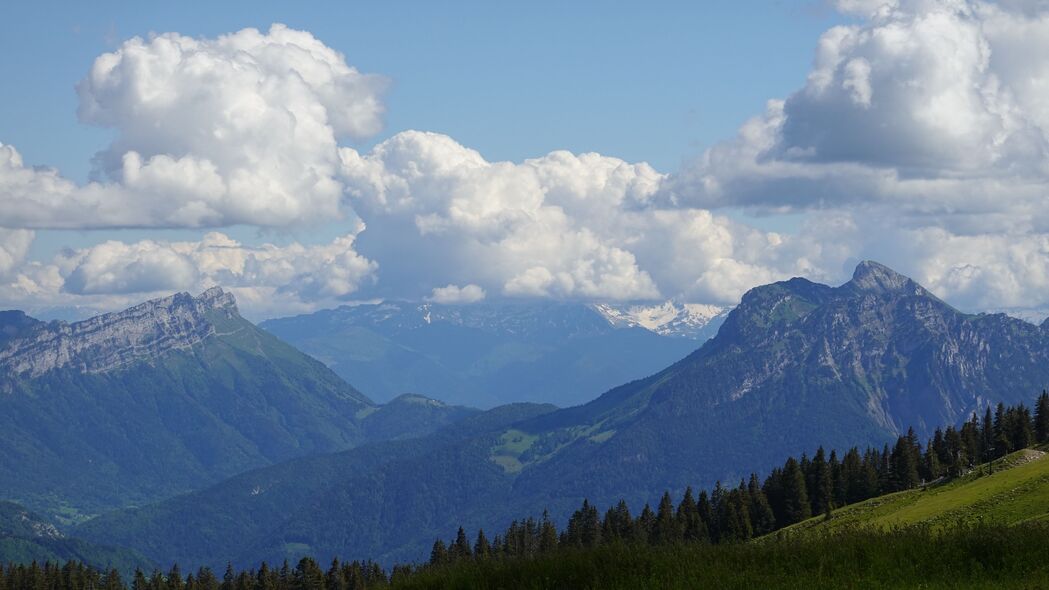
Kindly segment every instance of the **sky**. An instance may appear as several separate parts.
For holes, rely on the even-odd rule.
[[[749,287],[798,275],[833,284],[846,280],[857,261],[871,257],[906,273],[961,309],[1041,308],[1049,305],[1049,208],[1044,192],[1049,171],[1049,17],[1042,1],[858,0],[773,2],[756,0],[731,3],[447,3],[180,3],[130,11],[128,3],[25,3],[6,7],[0,38],[0,308],[21,308],[43,317],[81,317],[176,291],[196,292],[217,284],[234,292],[245,314],[257,320],[383,297],[461,303],[498,300],[679,301],[732,305]]]

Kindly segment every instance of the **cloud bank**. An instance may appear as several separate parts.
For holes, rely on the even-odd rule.
[[[386,78],[359,73],[339,54],[307,33],[275,24],[265,35],[251,28],[213,39],[196,39],[172,33],[126,41],[116,51],[99,56],[77,88],[80,121],[116,130],[116,139],[94,158],[97,180],[79,187],[54,170],[27,168],[14,147],[0,145],[0,224],[6,227],[47,228],[168,227],[220,227],[239,223],[262,226],[287,226],[342,217],[342,186],[336,177],[338,138],[366,138],[381,130]]]
[[[559,151],[516,162],[495,161],[445,135],[420,131],[399,132],[364,150],[351,144],[381,131],[387,78],[359,72],[341,55],[308,33],[275,25],[265,34],[250,28],[209,40],[172,33],[133,39],[97,59],[77,88],[81,121],[115,130],[113,143],[95,156],[95,180],[78,186],[53,169],[26,166],[15,147],[0,143],[0,298],[15,305],[30,302],[109,308],[151,294],[221,284],[235,289],[246,307],[262,316],[310,309],[356,298],[395,297],[466,303],[495,298],[639,300],[675,297],[694,302],[733,303],[751,286],[799,275],[830,282],[843,280],[858,258],[875,258],[909,273],[949,301],[967,309],[1044,306],[1049,302],[1049,101],[1049,14],[1044,2],[1014,0],[996,3],[955,0],[838,0],[835,4],[853,23],[828,30],[817,41],[812,69],[793,94],[768,100],[767,108],[695,160],[670,173],[608,155]],[[48,228],[98,229],[98,244],[64,252],[50,260],[28,260],[34,230]],[[199,242],[150,240],[133,243],[105,240],[105,227],[202,228]],[[284,230],[304,239],[287,246],[237,243],[216,229],[239,224]],[[739,210],[773,219],[791,213],[796,231],[766,231],[740,221]],[[314,227],[339,223],[343,236],[324,244],[308,238]]]

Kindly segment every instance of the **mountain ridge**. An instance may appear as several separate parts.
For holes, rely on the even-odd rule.
[[[446,304],[391,301],[349,306],[263,322],[261,327],[300,348],[381,401],[410,391],[458,404],[485,408],[518,401],[570,405],[586,401],[618,383],[649,374],[688,354],[700,344],[688,338],[668,337],[635,325],[615,324],[588,304],[563,302]]]
[[[797,278],[751,289],[727,317],[717,336],[669,367],[614,388],[590,402],[570,408],[542,412],[453,437],[417,439],[395,448],[384,444],[256,470],[179,499],[102,517],[77,529],[90,539],[115,539],[155,556],[171,550],[190,561],[218,554],[237,556],[238,563],[297,558],[308,552],[323,560],[333,556],[407,562],[424,557],[435,537],[455,528],[503,527],[522,514],[540,514],[545,508],[560,523],[586,498],[601,507],[625,498],[632,507],[657,502],[665,489],[678,496],[686,485],[709,488],[717,481],[736,482],[754,472],[763,473],[786,456],[798,456],[819,446],[839,449],[888,443],[910,424],[923,439],[937,426],[955,424],[988,403],[1030,402],[1049,380],[1049,334],[1037,326],[1004,315],[966,315],[883,268],[866,263],[860,267],[856,281],[833,287]],[[258,514],[230,498],[246,497],[262,481],[268,486],[267,511],[284,515],[265,531],[252,524]],[[188,539],[188,532],[222,514],[225,530]],[[307,483],[318,471],[329,475],[322,483]],[[171,538],[183,539],[177,549],[167,544]]]
[[[104,314],[78,322],[38,322],[9,336],[0,352],[0,370],[20,376],[36,377],[54,369],[73,366],[84,372],[94,373],[110,371],[140,360],[157,357],[170,350],[188,348],[215,334],[214,324],[206,317],[211,313],[219,313],[229,317],[238,313],[234,296],[214,286],[195,297],[184,292],[164,298],[148,301],[122,311]]]
[[[181,293],[73,324],[37,321],[19,312],[5,312],[0,319],[0,354],[5,361],[0,367],[0,470],[20,477],[0,478],[0,499],[11,499],[63,523],[76,522],[102,511],[149,502],[209,485],[241,472],[313,453],[334,452],[376,440],[424,435],[476,411],[450,405],[402,403],[380,406],[315,360],[240,317],[233,295],[214,287],[195,297]]]

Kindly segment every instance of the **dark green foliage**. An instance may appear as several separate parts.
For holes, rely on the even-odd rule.
[[[1037,400],[1035,408],[1034,426],[1037,443],[1043,443],[1049,441],[1049,392],[1043,390]]]
[[[64,536],[45,519],[15,503],[0,501],[0,563],[11,562],[18,563],[76,561],[104,570],[115,569],[129,576],[135,569],[150,570],[153,566],[152,562],[133,551],[106,546]]]
[[[811,508],[804,474],[798,461],[792,457],[785,463],[781,478],[780,490],[782,490],[781,511],[778,515],[777,521],[781,527],[807,519],[811,514]]]
[[[1044,557],[1044,548],[1049,545],[1049,526],[1035,523],[1011,527],[995,526],[952,527],[938,534],[922,527],[889,531],[853,530],[820,536],[742,544],[657,546],[643,547],[614,544],[588,550],[575,550],[530,560],[494,560],[464,564],[447,568],[423,568],[393,584],[396,589],[452,588],[558,590],[565,588],[596,588],[616,590],[718,588],[818,589],[975,588],[1027,589],[1049,587],[1049,568]]]

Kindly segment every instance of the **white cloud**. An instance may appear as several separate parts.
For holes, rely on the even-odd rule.
[[[80,187],[61,177],[57,171],[26,168],[12,146],[0,146],[0,227],[62,228],[143,226],[158,227],[216,227],[240,223],[264,226],[284,226],[343,217],[341,185],[335,176],[338,165],[337,140],[342,137],[363,138],[380,131],[384,107],[381,98],[387,84],[385,78],[361,73],[346,63],[344,57],[307,33],[274,24],[266,34],[250,28],[212,39],[196,39],[172,33],[126,41],[116,51],[97,57],[87,77],[78,84],[79,116],[83,122],[116,129],[116,139],[95,158],[101,179]]]
[[[208,233],[198,242],[171,242],[147,240],[131,243],[108,241],[86,248],[65,250],[48,263],[35,262],[23,265],[6,285],[0,286],[0,299],[32,308],[77,305],[99,310],[114,309],[145,298],[180,291],[197,292],[216,284],[233,290],[247,313],[258,316],[297,310],[310,310],[344,301],[373,280],[378,264],[363,257],[354,250],[355,233],[340,237],[327,244],[308,246],[302,244],[245,246],[219,232]]]
[[[34,238],[34,232],[26,230],[10,230],[0,229],[0,279],[7,277],[23,264]]]
[[[442,304],[465,304],[474,303],[483,300],[486,296],[485,290],[474,284],[469,284],[462,287],[452,284],[442,287],[434,288],[431,295],[427,300]]]
[[[1049,176],[1049,110],[1044,99],[1049,79],[1049,18],[1009,11],[998,5],[952,0],[903,1],[890,10],[882,10],[864,24],[830,29],[821,39],[815,64],[805,86],[783,101],[771,101],[765,114],[749,121],[734,140],[716,146],[669,183],[671,199],[703,206],[740,205],[771,209],[804,209],[884,203],[913,225],[944,225],[959,233],[987,231],[986,222],[1001,228],[1016,223],[1047,230],[1044,185]]]
[[[841,11],[866,18],[854,25],[831,28],[820,39],[813,68],[803,86],[784,100],[770,100],[764,113],[746,122],[735,138],[717,145],[666,181],[655,200],[695,208],[744,207],[761,214],[803,212],[810,221],[778,251],[790,254],[799,270],[809,263],[815,276],[841,277],[841,266],[858,258],[876,258],[909,273],[948,300],[968,309],[1041,306],[1047,301],[1045,279],[1049,265],[1049,103],[1049,4],[1040,1],[986,2],[954,0],[836,1]],[[751,262],[736,252],[724,258],[723,284],[732,284],[731,268]],[[766,267],[783,268],[791,266],[771,253],[757,257]],[[642,257],[642,269],[653,270]]]
[[[812,69],[797,91],[745,123],[737,134],[671,176],[614,157],[558,151],[520,162],[494,162],[445,135],[415,131],[399,133],[363,152],[337,143],[370,136],[382,126],[384,79],[360,73],[312,35],[275,25],[267,34],[249,29],[210,40],[172,34],[131,40],[99,58],[78,88],[82,121],[115,129],[114,143],[97,156],[98,180],[79,187],[51,169],[27,167],[14,147],[0,145],[0,226],[21,230],[0,230],[0,300],[113,307],[151,295],[218,284],[234,289],[245,308],[259,315],[304,311],[354,297],[406,297],[465,303],[490,296],[625,300],[676,296],[692,301],[732,303],[750,286],[799,275],[827,282],[839,281],[857,258],[877,258],[924,281],[933,291],[965,308],[1033,306],[1049,301],[1049,204],[1049,19],[1046,2],[1018,0],[989,3],[958,0],[836,0],[835,7],[857,19],[821,35]],[[33,228],[137,226],[214,227],[227,225],[286,226],[343,219],[349,234],[326,245],[246,246],[215,232],[196,242],[104,242],[41,262],[25,262]],[[723,214],[726,206],[764,215],[803,212],[800,229],[792,233],[758,230]]]
[[[443,135],[410,131],[395,135],[363,155],[349,148],[342,148],[343,177],[355,208],[369,225],[362,239],[362,250],[385,259],[380,249],[407,248],[427,255],[412,259],[398,259],[396,264],[411,281],[438,273],[430,284],[474,282],[510,295],[535,295],[564,297],[645,298],[658,296],[658,289],[617,237],[609,234],[610,224],[625,210],[644,205],[663,177],[646,164],[632,164],[594,154],[574,155],[563,151],[519,163],[487,161],[478,153]],[[397,244],[377,244],[383,234],[397,236]],[[534,277],[548,274],[551,279],[535,282]]]

